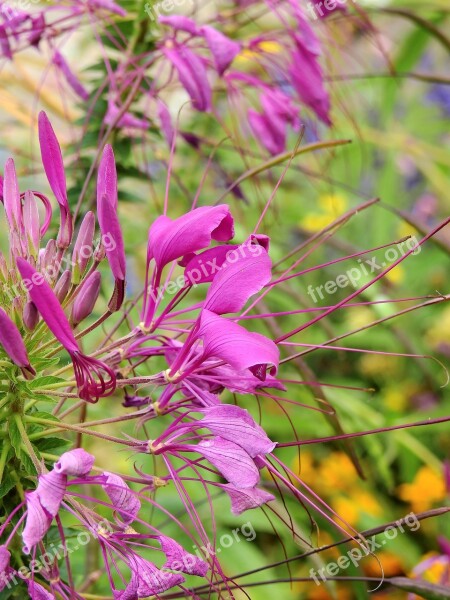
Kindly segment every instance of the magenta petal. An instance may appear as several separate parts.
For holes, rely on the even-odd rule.
[[[54,471],[60,474],[82,477],[89,474],[95,461],[95,457],[81,448],[78,448],[73,450],[63,453],[58,461],[54,465]]]
[[[273,113],[269,114],[265,113],[261,114],[251,109],[248,112],[248,120],[253,133],[255,137],[268,151],[272,155],[277,155],[284,151],[286,147],[286,123],[275,117]]]
[[[227,205],[219,205],[212,207],[207,206],[198,208],[174,220],[161,216],[156,219],[149,231],[148,260],[153,258],[160,270],[170,262],[183,256],[210,246],[211,240],[227,241],[234,236],[233,220]]]
[[[212,282],[220,268],[226,260],[228,254],[239,246],[233,245],[223,245],[208,249],[197,255],[187,255],[188,259],[178,263],[185,267],[184,274],[186,285],[196,285],[201,283]]]
[[[39,250],[41,237],[40,220],[38,206],[35,197],[31,191],[27,190],[24,195],[23,216],[23,225],[28,244],[29,253],[35,257],[37,257]]]
[[[100,293],[101,283],[101,274],[97,271],[93,271],[82,283],[73,304],[72,313],[72,317],[73,325],[76,326],[89,316],[93,311]]]
[[[137,594],[138,598],[144,598],[163,593],[171,588],[184,582],[185,580],[183,576],[158,569],[154,564],[136,555],[130,561],[130,567],[133,571],[133,577],[137,579]],[[133,578],[130,584],[133,585]]]
[[[266,251],[256,238],[246,242],[228,254],[227,258],[213,280],[205,299],[204,308],[215,313],[220,314],[240,312],[250,297],[262,289],[271,280],[271,261]]]
[[[241,50],[241,45],[237,42],[232,40],[222,33],[210,26],[203,26],[200,30],[206,41],[213,57],[217,72],[221,75],[231,64]]]
[[[73,276],[73,284],[79,284],[81,278],[85,271],[91,256],[95,232],[95,216],[92,211],[88,211],[85,215],[79,229],[75,244],[74,244],[72,256]]]
[[[30,370],[30,372],[34,372],[31,368],[27,353],[26,348],[21,335],[17,327],[4,310],[0,306],[0,344],[4,349],[7,354],[16,365],[22,368]]]
[[[24,543],[23,552],[27,554],[31,551],[32,548],[42,540],[49,528],[52,519],[42,506],[37,491],[26,493],[26,498],[27,512],[26,523],[22,533],[22,538]]]
[[[209,565],[199,557],[185,551],[183,547],[171,538],[164,536],[159,536],[158,539],[161,545],[162,550],[166,556],[167,560],[164,565],[164,569],[169,569],[175,571],[198,576],[205,576],[209,569]]]
[[[271,494],[257,487],[248,489],[238,489],[229,483],[222,486],[230,498],[231,502],[231,510],[233,514],[238,515],[247,510],[257,508],[268,502],[275,500],[275,497]]]
[[[89,93],[84,87],[76,76],[72,71],[69,66],[69,65],[61,53],[56,49],[53,56],[53,63],[59,68],[61,72],[64,76],[67,82],[73,90],[82,100],[87,101],[89,98]]]
[[[212,440],[206,440],[201,442],[194,448],[213,465],[214,465],[227,481],[239,488],[252,488],[256,486],[259,480],[259,471],[252,459],[240,446],[232,442],[215,436]]]
[[[141,504],[137,496],[131,490],[124,480],[119,476],[113,473],[106,472],[103,474],[105,482],[101,485],[109,497],[113,505],[115,510],[117,510],[124,522],[128,524],[133,521],[139,512]]]
[[[270,366],[270,374],[275,376],[279,362],[279,352],[277,347],[272,341],[261,334],[250,332],[238,324],[217,315],[207,310],[203,310],[200,319],[200,328],[197,335],[203,340],[204,356],[209,358],[213,357],[223,360],[237,370],[250,369],[253,374],[260,379],[264,380],[267,367]]]
[[[193,35],[198,35],[198,30],[196,22],[192,19],[188,17],[181,15],[160,15],[158,20],[161,23],[169,26],[176,30],[184,31]]]
[[[3,186],[4,206],[10,228],[18,232],[23,232],[22,215],[19,187],[14,162],[11,158],[6,161],[5,168]]]
[[[55,596],[44,588],[44,587],[32,579],[27,580],[27,584],[29,596],[32,600],[55,600]]]
[[[116,281],[124,281],[126,277],[126,258],[122,233],[116,209],[110,199],[105,194],[98,202],[98,218],[101,231],[103,244],[112,273]]]
[[[70,352],[75,352],[79,350],[78,344],[74,336],[68,320],[60,304],[53,291],[42,275],[35,270],[28,262],[21,258],[16,259],[17,266],[31,298],[49,328],[53,334],[64,347]]]
[[[98,171],[97,180],[97,202],[100,202],[105,194],[113,207],[117,210],[118,202],[118,187],[116,166],[114,153],[111,145],[106,144],[104,148]]]
[[[48,118],[45,112],[41,111],[38,118],[39,128],[39,138],[42,160],[45,172],[51,188],[60,206],[61,214],[61,226],[58,238],[60,246],[68,247],[72,238],[73,228],[68,202],[66,180],[62,154],[59,143]]]
[[[208,429],[215,435],[234,442],[240,446],[253,458],[260,454],[265,454],[270,452],[275,448],[276,444],[269,439],[263,428],[256,423],[251,415],[246,410],[234,405],[223,404],[202,410],[204,417],[199,424]]]
[[[159,121],[161,130],[165,138],[170,149],[173,143],[175,133],[172,125],[172,121],[170,113],[165,103],[158,99],[157,104],[157,114]]]
[[[207,76],[206,69],[202,60],[186,47],[182,46],[172,48],[165,48],[164,52],[166,56],[176,69],[181,83],[191,98],[194,108],[199,111],[209,111],[211,108],[211,88]]]
[[[330,108],[330,103],[328,94],[324,87],[323,73],[315,55],[310,53],[299,44],[298,49],[292,56],[292,62],[289,68],[289,73],[292,79],[292,83],[300,98],[306,105],[310,107],[325,124],[332,125],[329,114]]]
[[[6,547],[2,545],[1,547],[0,545],[0,575],[6,571],[9,566],[10,560],[10,553]]]
[[[39,477],[38,486],[36,490],[42,507],[48,512],[51,517],[55,517],[58,512],[66,490],[67,480],[67,476],[54,470],[50,471],[50,472]]]

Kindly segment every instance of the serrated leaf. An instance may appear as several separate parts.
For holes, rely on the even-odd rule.
[[[47,386],[50,385],[63,382],[64,379],[53,376],[46,376],[42,377],[38,377],[33,380],[28,382],[28,389],[47,389]]]
[[[15,487],[15,483],[14,481],[8,473],[5,473],[3,477],[2,482],[0,485],[0,498],[3,498],[9,491]]]
[[[59,448],[63,449],[66,447],[72,446],[72,442],[63,438],[57,437],[47,437],[49,438],[44,438],[37,440],[34,444],[39,450],[41,452],[47,452]]]
[[[15,451],[15,453],[18,458],[21,450],[22,441],[22,437],[20,432],[14,419],[14,417],[10,417],[8,420],[8,433],[11,443],[11,444]]]

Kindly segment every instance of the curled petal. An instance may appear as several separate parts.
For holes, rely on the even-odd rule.
[[[225,261],[229,253],[239,247],[235,245],[222,245],[208,249],[201,253],[196,255],[189,255],[180,262],[181,266],[185,266],[184,278],[187,285],[196,285],[201,283],[212,282],[215,276]]]
[[[242,514],[246,510],[257,508],[268,502],[275,500],[275,497],[271,494],[257,487],[248,489],[238,489],[234,486],[230,484],[226,484],[222,486],[230,498],[231,502],[231,510],[233,514],[238,515]]]
[[[66,490],[67,480],[67,476],[54,470],[53,470],[48,473],[40,476],[36,493],[38,494],[41,505],[51,517],[55,517],[58,512]]]
[[[91,403],[96,403],[100,398],[109,396],[114,393],[116,386],[116,377],[114,371],[106,364],[92,357],[84,355],[80,352],[73,352],[71,356],[74,368],[75,377],[77,382],[79,398]]]
[[[139,512],[141,504],[138,498],[121,477],[113,473],[105,472],[103,475],[105,480],[102,486],[109,497],[114,507],[119,513],[123,521],[128,524],[133,521]]]
[[[212,207],[207,206],[198,208],[174,220],[164,216],[158,217],[151,227],[149,233],[148,260],[153,258],[160,269],[170,262],[183,256],[205,248],[214,240],[219,241],[229,241],[234,235],[233,220],[228,205],[220,205]]]
[[[207,310],[203,310],[200,319],[200,328],[197,334],[199,338],[203,340],[204,350],[204,357],[222,359],[238,371],[248,368],[258,379],[265,381],[267,366],[271,375],[276,375],[279,359],[279,352],[277,347],[271,340],[260,334],[248,331],[236,323],[218,316]]]
[[[211,440],[206,440],[201,442],[195,446],[196,450],[218,469],[225,479],[238,488],[252,488],[256,486],[259,480],[259,471],[252,459],[240,446],[232,442],[219,437],[216,437]]]
[[[63,453],[58,461],[54,465],[54,471],[59,474],[64,475],[69,475],[79,477],[87,476],[91,470],[95,460],[95,457],[81,448],[78,448],[73,450]]]
[[[209,569],[209,565],[199,557],[185,551],[183,547],[174,540],[166,536],[159,536],[157,540],[161,543],[161,548],[167,559],[163,569],[169,569],[175,571],[204,577]]]
[[[22,533],[22,538],[24,543],[23,552],[27,554],[30,553],[31,549],[42,540],[49,528],[52,520],[50,516],[42,506],[37,491],[26,493],[26,498],[27,512],[26,523]]]
[[[184,578],[182,575],[160,570],[152,563],[135,554],[130,561],[130,567],[133,573],[131,585],[137,585],[137,597],[140,598],[161,594],[171,588],[184,582]]]
[[[255,237],[249,240],[228,254],[226,260],[214,278],[205,299],[204,308],[215,313],[220,314],[240,312],[250,297],[262,289],[271,280],[271,261],[263,245],[259,244],[260,240]]]
[[[269,439],[263,428],[256,423],[251,415],[246,410],[234,405],[223,404],[202,410],[204,417],[199,423],[202,427],[206,427],[215,435],[236,443],[240,446],[253,458],[260,454],[265,454],[270,452],[275,448],[276,444]]]

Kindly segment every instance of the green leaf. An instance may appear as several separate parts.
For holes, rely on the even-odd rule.
[[[51,450],[59,449],[64,450],[64,449],[72,446],[72,442],[66,439],[58,437],[47,437],[36,440],[33,446],[37,447],[40,452],[47,452]]]
[[[3,477],[2,482],[0,485],[0,498],[2,498],[9,493],[9,491],[15,487],[15,482],[11,477],[9,473],[5,473]]]
[[[13,416],[8,419],[8,432],[11,443],[15,451],[15,453],[18,458],[21,450],[22,442],[22,437]]]
[[[42,377],[38,377],[33,380],[28,382],[28,389],[47,389],[49,385],[60,383],[64,381],[64,379],[52,376],[46,376]]]

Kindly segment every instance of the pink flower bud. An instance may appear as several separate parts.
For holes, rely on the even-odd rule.
[[[56,296],[60,303],[65,299],[69,291],[71,284],[71,280],[72,274],[70,270],[65,270],[54,287],[54,292]]]
[[[27,329],[31,331],[35,329],[39,321],[39,314],[36,307],[33,302],[29,301],[25,306],[23,312],[23,321]]]
[[[79,284],[82,277],[85,271],[92,254],[93,242],[95,231],[95,214],[90,210],[85,216],[81,224],[73,251],[72,258],[72,262],[74,266],[72,276],[72,283]]]
[[[38,207],[35,197],[31,191],[27,190],[24,197],[23,216],[23,220],[28,246],[28,253],[37,259],[40,245],[40,223]]]
[[[94,308],[100,292],[101,282],[101,274],[96,271],[89,276],[82,284],[74,302],[72,312],[72,317],[71,317],[74,327],[76,326],[91,314]]]

